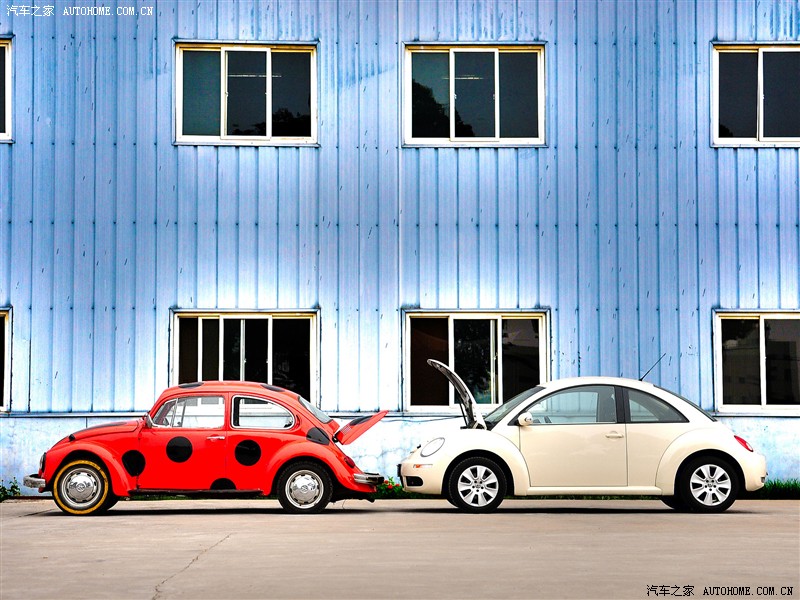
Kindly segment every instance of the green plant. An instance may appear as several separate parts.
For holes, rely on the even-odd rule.
[[[776,500],[796,500],[800,499],[800,479],[788,479],[786,480],[767,480],[763,488],[755,492],[747,494],[745,497],[753,499]]]
[[[405,491],[400,483],[395,482],[392,478],[388,478],[381,484],[377,485],[377,490],[373,497],[376,499],[415,499],[424,498],[421,495]]]
[[[20,495],[20,488],[18,483],[16,479],[13,477],[7,488],[4,481],[0,479],[0,502],[10,498],[16,497]]]

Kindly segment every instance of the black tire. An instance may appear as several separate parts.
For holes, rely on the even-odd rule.
[[[687,509],[695,512],[714,513],[726,511],[737,498],[740,488],[739,478],[737,472],[729,462],[721,458],[710,456],[701,456],[686,463],[682,469],[678,481],[678,493],[682,502],[686,505]]]
[[[116,499],[111,490],[109,478],[101,463],[86,459],[78,459],[68,463],[59,470],[55,478],[52,490],[55,503],[64,512],[71,515],[84,516],[101,514],[116,503]]]
[[[450,502],[462,511],[474,513],[485,513],[495,511],[505,497],[507,485],[505,474],[498,464],[491,459],[480,457],[472,457],[459,462],[452,471],[447,482],[447,495]]]
[[[320,513],[330,501],[333,490],[332,480],[326,469],[316,464],[308,462],[301,462],[293,464],[283,471],[279,478],[278,483],[277,493],[280,504],[287,512],[296,513]]]
[[[677,494],[673,496],[661,496],[661,500],[665,505],[674,510],[682,512],[688,510],[686,505],[683,501]]]

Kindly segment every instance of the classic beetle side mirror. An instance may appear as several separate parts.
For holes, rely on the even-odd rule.
[[[154,427],[154,423],[149,413],[145,413],[144,418],[146,427],[148,428],[152,428]]]
[[[518,421],[518,425],[523,426],[532,426],[537,422],[530,413],[524,412],[519,416]]]

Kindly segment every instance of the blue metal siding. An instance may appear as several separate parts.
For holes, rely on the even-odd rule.
[[[601,373],[636,377],[666,353],[651,378],[713,407],[712,308],[800,308],[799,160],[797,148],[713,149],[709,145],[712,40],[800,40],[800,9],[795,2],[358,2],[337,2],[159,2],[153,18],[15,17],[0,13],[0,34],[14,34],[14,144],[0,144],[0,304],[14,307],[12,409],[39,412],[143,410],[168,382],[170,310],[174,307],[220,309],[320,308],[320,384],[323,408],[347,411],[401,408],[401,308],[482,309],[551,308],[552,376]],[[175,146],[173,139],[174,39],[317,42],[319,147]],[[403,43],[421,41],[546,43],[546,148],[403,148],[401,139]]]

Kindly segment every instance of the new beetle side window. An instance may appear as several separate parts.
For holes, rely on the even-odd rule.
[[[533,404],[528,410],[535,423],[544,424],[580,424],[617,423],[617,417],[615,388],[611,386],[584,386],[569,389],[555,393]]]
[[[687,420],[680,412],[665,402],[649,394],[635,390],[630,389],[625,391],[627,392],[627,398],[631,423],[675,423],[686,422]]]
[[[232,418],[232,426],[238,428],[281,429],[290,429],[294,423],[294,417],[287,409],[275,403],[265,399],[238,397],[234,399]]]
[[[190,397],[178,398],[167,402],[161,407],[153,420],[156,426],[178,428],[221,428],[224,424],[224,401],[222,397],[211,396],[207,397]]]

